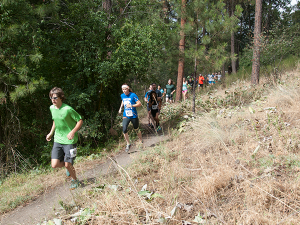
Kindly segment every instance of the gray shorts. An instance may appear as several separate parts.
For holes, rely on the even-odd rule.
[[[77,152],[77,144],[61,144],[54,142],[53,149],[52,147],[51,159],[58,159],[61,161],[68,162],[73,164],[74,159],[75,160]]]

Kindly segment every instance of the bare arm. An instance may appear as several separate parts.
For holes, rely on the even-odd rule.
[[[146,97],[144,97],[145,102],[148,103],[148,98]]]
[[[55,129],[55,122],[53,121],[52,127],[50,133],[46,136],[46,140],[49,141],[51,141],[51,139],[54,133]]]
[[[83,120],[82,119],[77,122],[75,127],[74,128],[67,136],[68,139],[71,140],[73,139],[75,134],[81,127],[83,123]]]
[[[135,103],[137,104],[132,105],[132,107],[140,107],[142,105],[140,101],[139,100]]]
[[[121,105],[119,110],[119,114],[121,114],[123,106],[123,102],[122,100]]]

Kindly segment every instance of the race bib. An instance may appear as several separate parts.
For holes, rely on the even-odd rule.
[[[154,110],[158,109],[158,105],[152,105],[152,109]]]
[[[132,117],[133,115],[133,114],[132,110],[126,110],[125,113],[127,117]]]
[[[72,149],[70,150],[70,154],[71,158],[72,158],[76,157],[77,153],[77,148]]]

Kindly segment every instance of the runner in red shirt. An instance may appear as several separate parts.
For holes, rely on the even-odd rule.
[[[198,80],[199,82],[198,88],[199,87],[201,87],[203,90],[204,81],[205,79],[201,73]]]

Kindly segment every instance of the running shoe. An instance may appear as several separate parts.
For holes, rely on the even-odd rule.
[[[79,187],[80,183],[78,179],[76,180],[72,179],[70,189],[71,190],[75,189]]]
[[[127,152],[128,152],[131,146],[131,144],[128,145],[127,143],[125,150]]]
[[[157,128],[157,131],[160,131],[162,129],[159,125]]]
[[[154,128],[154,126],[153,125],[149,123],[148,125],[150,128]]]

